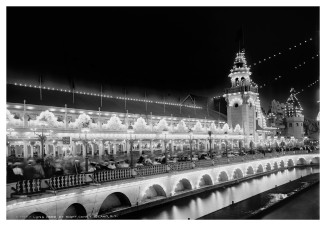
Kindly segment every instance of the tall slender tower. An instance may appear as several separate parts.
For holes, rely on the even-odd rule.
[[[228,77],[230,77],[232,86],[225,90],[225,94],[222,96],[226,98],[227,106],[227,121],[230,126],[235,127],[238,123],[244,130],[244,134],[246,138],[245,142],[248,145],[250,141],[256,141],[256,137],[255,133],[256,129],[256,123],[258,110],[260,110],[255,107],[260,107],[259,99],[258,94],[258,89],[257,85],[252,82],[250,77],[251,73],[246,61],[245,55],[245,51],[243,50],[235,55],[236,56],[233,67]]]

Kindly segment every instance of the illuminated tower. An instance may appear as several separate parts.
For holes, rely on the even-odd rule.
[[[292,137],[292,136],[296,139],[303,139],[304,135],[303,124],[304,120],[304,116],[302,113],[303,110],[296,96],[295,90],[291,87],[290,94],[290,95],[286,102],[285,116],[286,124],[286,135]]]
[[[232,84],[231,88],[226,89],[224,96],[226,100],[227,104],[227,123],[234,128],[238,123],[244,130],[244,134],[247,139],[246,144],[248,145],[251,140],[256,142],[256,133],[255,135],[258,112],[261,117],[261,112],[259,99],[258,94],[258,89],[257,85],[252,82],[250,77],[251,73],[246,61],[245,54],[244,50],[236,54],[233,69],[231,69],[231,73],[229,75]]]

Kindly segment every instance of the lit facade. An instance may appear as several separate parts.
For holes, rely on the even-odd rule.
[[[262,113],[260,103],[258,90],[258,86],[251,80],[250,75],[251,77],[250,67],[247,66],[244,50],[238,53],[237,53],[234,63],[234,65],[229,76],[231,80],[231,88],[227,89],[225,94],[223,95],[227,102],[227,123],[230,125],[240,124],[243,128],[245,137],[246,137],[246,144],[249,144],[251,141],[256,143],[261,135],[264,140],[266,131],[262,130],[266,128],[266,121]]]
[[[210,120],[199,118],[192,118],[170,117],[152,115],[149,117],[139,114],[128,113],[92,111],[81,109],[62,108],[50,106],[45,106],[7,103],[7,156],[14,155],[21,157],[28,158],[34,155],[41,156],[41,148],[42,143],[38,135],[44,134],[47,138],[44,141],[44,151],[45,155],[64,156],[69,154],[82,156],[86,157],[86,145],[87,147],[87,155],[93,157],[109,156],[124,157],[130,154],[130,139],[134,140],[132,150],[137,154],[144,152],[147,154],[160,154],[166,150],[170,150],[172,154],[176,154],[180,151],[190,151],[190,144],[193,151],[209,151],[209,141],[208,130],[212,130],[212,149],[218,151],[226,148],[226,144],[231,148],[239,147],[240,143],[244,141],[243,131],[239,125],[232,129],[224,122],[219,123],[214,120]],[[131,135],[127,133],[127,129],[128,125],[132,125],[135,132]],[[169,132],[168,136],[164,136],[162,132],[166,128]],[[193,133],[191,138],[188,129],[192,129]],[[83,131],[87,128],[87,132]],[[165,141],[167,145],[164,147]]]
[[[295,91],[293,88],[290,91],[290,95],[286,102],[285,116],[286,128],[285,126],[286,135],[292,137],[299,140],[303,140],[304,138],[304,131],[303,126],[304,120],[304,116],[302,113],[303,110],[296,96]]]

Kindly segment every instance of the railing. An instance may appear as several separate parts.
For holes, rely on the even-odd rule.
[[[200,161],[196,161],[194,162],[196,167],[207,167],[212,166],[216,163],[215,162],[214,160],[198,160]]]
[[[53,177],[48,180],[48,184],[50,188],[55,190],[78,186],[87,184],[86,183],[86,175],[84,174],[77,174],[73,175],[67,175],[55,177]]]
[[[169,164],[171,171],[177,171],[188,170],[193,168],[193,162],[178,162],[180,163],[175,163]]]
[[[18,181],[16,184],[16,188],[13,190],[15,190],[17,194],[30,194],[34,193],[41,192],[41,179],[31,179],[33,180],[28,180]]]
[[[137,176],[144,176],[160,174],[168,172],[167,171],[167,166],[166,164],[162,164],[160,165],[155,165],[149,166],[137,167],[136,172],[137,172]]]
[[[93,180],[96,182],[104,182],[118,180],[127,179],[132,177],[132,169],[128,168],[126,169],[108,170],[101,171],[97,172],[94,172],[92,176],[93,176]]]
[[[135,170],[137,175],[133,175],[133,169],[129,168],[112,170],[105,170],[91,173],[59,176],[48,179],[43,179],[50,189],[55,190],[79,186],[87,185],[91,180],[85,176],[89,175],[93,182],[97,183],[128,179],[134,176],[139,177],[167,173],[170,171],[179,171],[188,170],[199,167],[210,167],[214,165],[223,165],[231,163],[243,162],[269,158],[287,155],[307,154],[307,151],[298,151],[292,152],[280,153],[267,153],[264,155],[260,153],[253,155],[239,156],[227,158],[219,158],[212,160],[203,160],[191,162],[182,162],[158,165],[138,167]],[[42,179],[34,179],[32,180],[28,180],[18,181],[16,184],[16,188],[11,188],[16,192],[13,194],[21,195],[25,195],[42,192]],[[170,170],[167,170],[169,166]],[[43,188],[44,190],[49,188]]]

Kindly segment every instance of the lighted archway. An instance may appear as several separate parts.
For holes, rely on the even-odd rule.
[[[247,168],[246,175],[250,175],[254,174],[254,170],[252,166],[250,166]]]
[[[98,215],[101,215],[106,213],[111,212],[115,210],[126,208],[131,206],[131,202],[130,201],[126,195],[120,192],[114,192],[106,197],[106,198],[103,202],[100,208]]]
[[[192,186],[189,180],[184,178],[185,179],[181,179],[176,185],[174,191],[174,193],[183,192],[183,191],[192,190]]]
[[[263,173],[264,171],[263,166],[260,164],[257,168],[256,173]]]
[[[320,158],[319,157],[316,157],[312,158],[312,159],[310,163],[311,164],[319,164],[320,162]]]
[[[223,171],[219,173],[218,181],[220,182],[224,182],[229,180],[227,173],[224,171]]]
[[[203,175],[200,179],[198,183],[198,186],[201,187],[209,185],[212,185],[213,183],[211,178],[208,174],[204,174],[206,175]]]
[[[307,163],[307,161],[303,158],[299,158],[296,164],[297,165],[306,165]]]
[[[46,220],[50,219],[46,216],[47,215],[41,212],[34,212],[32,213],[26,217],[26,220]]]
[[[276,162],[274,162],[273,169],[276,170],[278,169],[278,163]]]
[[[162,187],[161,185],[155,184],[147,188],[143,196],[142,197],[142,201],[150,200],[161,197],[166,197],[166,193]]]
[[[233,175],[233,179],[238,179],[243,178],[243,171],[242,173],[241,169],[237,168],[238,169],[234,170]]]
[[[63,215],[63,219],[87,219],[87,214],[86,210],[83,205],[82,205],[78,203],[73,203],[75,204],[71,204],[65,211]]]
[[[281,160],[280,163],[280,168],[285,168],[285,164],[283,160]]]
[[[271,171],[271,164],[269,163],[267,163],[265,167],[266,171]]]
[[[287,163],[287,167],[293,167],[294,165],[294,163],[292,159],[289,159]]]

